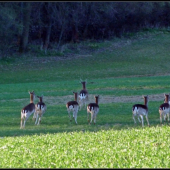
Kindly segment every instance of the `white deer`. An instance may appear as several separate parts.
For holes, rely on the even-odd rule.
[[[87,79],[86,81],[83,81],[80,79],[81,84],[82,82],[83,88],[80,92],[78,98],[79,96],[80,111],[82,109],[83,105],[85,105],[85,109],[87,104],[88,98],[88,92],[86,88]]]
[[[98,96],[94,96],[95,100],[95,103],[89,103],[87,107],[87,118],[89,123],[89,115],[91,112],[91,118],[90,125],[94,119],[94,125],[96,122],[96,118],[99,111],[99,107],[98,103],[99,95]]]
[[[47,108],[45,103],[43,101],[43,96],[36,96],[39,98],[39,102],[35,105],[35,109],[34,118],[33,116],[34,120],[36,117],[35,126],[36,124],[39,125],[41,121],[41,118],[46,111]]]
[[[136,124],[135,116],[139,117],[138,118],[138,120],[140,123],[142,120],[142,126],[143,128],[144,124],[143,116],[145,116],[149,127],[150,125],[149,126],[148,113],[148,94],[147,96],[143,96],[144,100],[144,105],[142,104],[136,104],[132,106],[132,110],[134,122]],[[140,120],[141,117],[141,121]]]
[[[170,94],[164,94],[165,98],[164,103],[160,105],[159,110],[160,118],[160,122],[162,125],[162,117],[164,117],[164,123],[165,121],[166,117],[169,123],[170,106],[169,95]]]
[[[75,120],[76,125],[77,123],[77,115],[79,107],[79,105],[77,101],[77,92],[72,92],[74,93],[74,97],[75,99],[76,100],[67,102],[66,106],[70,120],[71,121],[70,111],[71,112],[73,112],[73,117]]]
[[[25,124],[28,119],[32,113],[33,114],[35,111],[35,104],[34,103],[35,95],[34,91],[30,92],[29,91],[30,97],[30,104],[29,104],[22,109],[21,112],[21,120],[20,129],[23,128],[25,128]]]

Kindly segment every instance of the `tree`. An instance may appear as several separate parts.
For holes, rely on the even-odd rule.
[[[31,7],[31,3],[29,2],[21,2],[21,16],[22,20],[21,21],[23,25],[23,27],[20,37],[21,35],[21,39],[19,48],[19,52],[22,53],[26,51],[28,43],[29,29],[30,25],[30,21]]]
[[[5,2],[1,2],[0,5],[0,56],[3,57],[7,56],[7,55],[12,53],[13,52],[16,45],[15,46],[15,42],[17,42],[16,37],[17,33],[16,33],[20,25],[17,19],[18,15],[17,13],[18,9],[18,3],[10,2],[12,3]]]

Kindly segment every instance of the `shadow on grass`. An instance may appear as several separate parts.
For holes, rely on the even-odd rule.
[[[83,125],[75,124],[72,122],[67,123],[69,124],[59,125],[47,125],[43,124],[38,126],[34,125],[26,125],[25,129],[20,129],[19,125],[16,129],[16,126],[12,128],[13,127],[8,128],[4,127],[5,128],[1,128],[0,135],[0,137],[11,137],[33,135],[51,134],[60,133],[79,132],[85,133],[88,132],[97,132],[103,130],[105,131],[110,130],[121,130],[130,129],[128,130],[134,129],[138,129],[147,128],[159,126],[169,126],[170,124],[168,123],[164,123],[163,125],[159,124],[161,123],[155,122],[149,125],[151,126],[149,127],[145,124],[143,128],[140,124],[133,125],[135,124],[133,123],[122,124],[120,123],[113,123],[107,124],[109,123],[97,124],[93,124],[89,125],[88,123]]]

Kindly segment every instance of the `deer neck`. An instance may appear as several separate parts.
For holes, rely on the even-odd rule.
[[[30,103],[34,103],[34,95],[32,93],[30,96]]]
[[[74,96],[76,102],[77,100],[77,93],[74,93]]]
[[[169,95],[166,95],[165,99],[165,103],[168,103],[169,101]]]
[[[98,97],[95,97],[95,101],[97,105],[98,103]]]
[[[147,107],[148,105],[148,98],[146,96],[144,99],[144,103]]]
[[[81,83],[83,84],[83,90],[86,90],[86,86],[85,82]]]
[[[39,100],[39,102],[42,102],[42,97],[40,97]]]

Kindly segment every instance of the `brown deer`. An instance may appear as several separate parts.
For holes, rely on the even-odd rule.
[[[71,121],[70,111],[71,112],[73,112],[73,117],[75,120],[76,125],[77,123],[77,115],[79,107],[79,105],[77,101],[77,92],[72,92],[74,93],[74,97],[75,99],[76,100],[67,102],[66,106],[70,120]]]
[[[20,128],[25,128],[25,124],[28,119],[29,118],[31,114],[35,112],[35,104],[34,103],[35,95],[34,91],[30,92],[29,91],[30,97],[30,104],[29,104],[22,109],[21,112],[21,121]]]
[[[90,125],[94,119],[94,125],[96,122],[96,118],[99,111],[99,107],[98,103],[99,95],[98,96],[94,96],[95,100],[95,103],[92,103],[88,104],[87,109],[87,118],[89,123],[89,113],[91,113],[91,118]]]
[[[39,102],[35,105],[35,109],[34,118],[36,118],[35,124],[36,126],[36,124],[39,125],[41,121],[41,118],[46,111],[47,108],[45,103],[43,101],[43,96],[36,96],[39,98]]]
[[[148,94],[147,96],[143,96],[144,100],[144,105],[142,104],[136,104],[132,106],[132,110],[134,122],[136,124],[135,116],[138,116],[138,120],[140,123],[142,120],[142,126],[143,128],[144,124],[143,116],[145,116],[149,127],[150,125],[149,126],[148,113]],[[141,120],[140,122],[139,116],[141,119]]]
[[[160,118],[160,122],[162,125],[162,117],[164,117],[164,123],[165,121],[166,117],[169,123],[170,106],[169,95],[170,94],[164,94],[165,98],[164,103],[160,105],[159,110]]]
[[[87,79],[86,81],[82,81],[80,78],[80,80],[83,86],[83,88],[80,92],[79,94],[79,98],[80,110],[82,109],[83,105],[85,105],[85,109],[87,104],[88,98],[88,92],[86,88]]]

